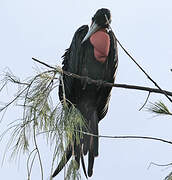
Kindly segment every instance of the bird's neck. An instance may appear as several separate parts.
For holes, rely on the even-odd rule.
[[[107,28],[102,28],[97,31],[101,31],[107,33],[107,31],[108,33]]]

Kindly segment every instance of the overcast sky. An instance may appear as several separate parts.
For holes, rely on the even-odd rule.
[[[63,54],[65,49],[69,47],[73,35],[77,28],[84,24],[90,24],[91,18],[98,8],[106,7],[110,9],[112,14],[112,28],[120,41],[129,51],[160,86],[165,89],[172,91],[171,83],[172,77],[172,72],[170,72],[172,65],[172,0],[119,0],[99,0],[95,1],[91,0],[84,1],[74,0],[69,1],[65,0],[61,1],[55,0],[0,0],[0,69],[1,73],[8,66],[14,74],[24,79],[34,74],[34,64],[30,57],[36,57],[46,62],[51,65],[61,64],[60,58]],[[100,150],[99,157],[96,158],[93,177],[89,180],[96,180],[115,179],[122,180],[127,179],[138,180],[162,180],[172,169],[152,166],[148,171],[149,162],[164,164],[172,162],[172,146],[158,142],[143,140],[120,140],[100,139]],[[147,93],[134,90],[119,89],[113,88],[110,104],[110,108],[107,115],[102,121],[99,126],[101,135],[141,135],[158,137],[172,140],[172,118],[168,117],[153,117],[153,115],[145,111],[138,111],[147,97]],[[154,87],[152,84],[130,59],[129,59],[119,47],[119,64],[116,83],[123,83]],[[16,179],[21,180],[26,179],[26,159],[21,156],[21,161],[19,165],[15,162],[11,162],[7,159],[2,167],[0,167],[0,179]],[[44,163],[45,179],[49,178],[51,156],[50,152],[46,149],[46,141],[44,147],[41,143],[41,151]],[[21,112],[12,109],[6,113],[3,121],[0,125],[0,132],[3,132],[7,124],[18,118]],[[153,102],[159,100],[163,100],[172,110],[172,106],[164,96],[160,95],[151,94],[149,101]],[[13,92],[13,88],[9,88],[9,91],[0,96],[0,101],[8,101]],[[34,166],[32,179],[37,180],[41,178],[38,166]],[[0,160],[1,162],[7,136],[5,140],[0,145],[1,149]],[[63,178],[63,172],[54,179],[59,180]]]

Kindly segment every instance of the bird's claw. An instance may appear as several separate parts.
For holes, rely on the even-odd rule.
[[[85,90],[87,86],[87,84],[91,83],[90,82],[90,79],[87,77],[85,77],[82,81],[83,86],[82,89]]]
[[[100,89],[103,85],[104,82],[101,80],[97,80],[96,85],[97,85],[97,89]]]

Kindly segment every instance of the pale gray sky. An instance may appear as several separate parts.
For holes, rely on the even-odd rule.
[[[0,33],[0,71],[4,70],[5,67],[9,67],[15,74],[23,79],[34,74],[33,68],[34,64],[30,57],[36,57],[48,63],[53,65],[61,63],[60,58],[66,48],[68,48],[74,33],[78,27],[84,24],[90,24],[91,18],[97,9],[102,7],[106,7],[110,9],[112,14],[112,27],[121,42],[162,88],[172,90],[171,86],[172,72],[169,71],[172,66],[172,0],[132,0],[128,1],[124,0],[100,0],[95,1],[91,0],[83,1],[75,0],[69,1],[65,0],[61,1],[55,0],[14,0],[0,0],[0,20],[1,24]],[[115,179],[122,180],[127,179],[138,180],[162,180],[172,169],[166,169],[158,167],[151,167],[148,171],[147,167],[151,161],[162,164],[172,162],[171,154],[172,150],[172,146],[158,142],[139,140],[120,140],[100,139],[100,154],[95,163],[93,177],[89,180],[96,180]],[[143,135],[159,137],[167,139],[172,139],[171,126],[172,128],[172,119],[168,117],[157,117],[153,118],[153,115],[145,111],[138,111],[144,102],[148,93],[132,90],[118,89],[113,88],[109,111],[106,117],[102,121],[99,126],[101,135]],[[119,48],[119,65],[116,82],[121,83],[133,84],[153,87],[153,85],[127,56]],[[22,158],[19,166],[14,162],[5,161],[4,165],[0,169],[0,179],[16,179],[21,180],[26,179],[26,159]],[[41,149],[44,163],[45,175],[45,180],[49,177],[51,154],[41,140]],[[15,110],[11,108],[7,113],[2,123],[0,124],[1,132],[5,129],[7,124],[16,119],[20,116],[21,111]],[[151,94],[150,101],[163,100],[172,108],[164,96]],[[7,101],[9,96],[13,94],[13,88],[9,87],[8,91],[4,96],[0,95],[0,101]],[[34,166],[32,179],[37,180],[41,178],[38,166]],[[4,149],[5,139],[1,144],[1,154]],[[63,179],[63,172],[54,179]],[[2,161],[2,153],[0,159]]]

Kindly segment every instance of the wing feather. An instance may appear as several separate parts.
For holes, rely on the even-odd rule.
[[[69,48],[69,50],[68,48],[63,56],[62,55],[63,60],[62,65],[63,63],[63,70],[73,73],[78,74],[79,68],[82,64],[81,58],[79,58],[80,54],[81,44],[82,46],[81,42],[85,36],[88,31],[89,27],[87,25],[83,25],[76,31],[72,40],[72,42]],[[76,80],[71,77],[67,76],[68,75],[63,75],[64,86],[66,98],[71,102],[74,104],[75,104],[75,94],[73,91],[73,87],[75,86],[75,82]],[[60,81],[59,92],[59,96],[60,100],[63,100],[63,91],[61,86],[61,82]]]
[[[118,64],[118,55],[117,42],[115,37],[113,31],[109,31],[110,41],[110,49],[109,56],[106,69],[104,80],[111,83],[114,83],[115,79],[116,72]],[[98,110],[98,114],[99,120],[103,119],[105,116],[108,110],[108,107],[111,94],[111,87],[105,87],[107,88],[102,88],[99,93],[100,93],[98,103],[97,102]]]

